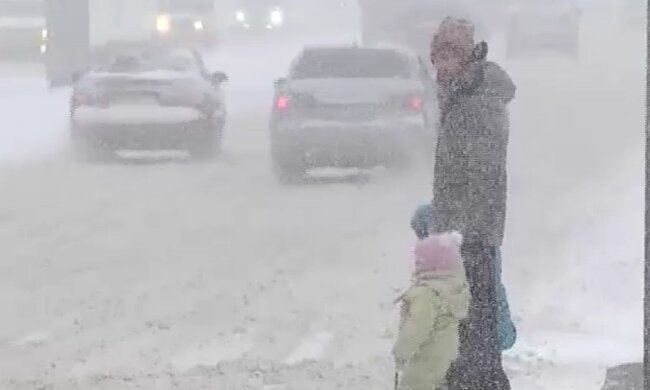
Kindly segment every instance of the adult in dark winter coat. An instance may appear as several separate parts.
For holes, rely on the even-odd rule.
[[[459,357],[448,373],[448,385],[451,390],[495,390],[510,389],[510,385],[503,369],[497,327],[496,283],[494,270],[497,253],[503,239],[506,207],[506,190],[507,184],[506,163],[509,123],[507,105],[514,97],[515,87],[508,75],[496,64],[486,61],[487,43],[474,43],[474,29],[470,21],[448,18],[442,21],[431,44],[431,60],[436,69],[439,89],[440,123],[436,152],[432,204],[433,211],[432,232],[460,231],[464,237],[462,250],[471,296],[468,318],[461,324]]]

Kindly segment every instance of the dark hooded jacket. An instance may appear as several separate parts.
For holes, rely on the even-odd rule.
[[[479,241],[488,245],[500,246],[503,239],[505,221],[507,181],[506,167],[509,124],[507,105],[514,97],[515,85],[505,71],[493,62],[480,62],[476,67],[474,80],[466,85],[453,85],[439,95],[440,123],[436,152],[433,192],[433,221],[432,232],[461,231],[466,241]]]

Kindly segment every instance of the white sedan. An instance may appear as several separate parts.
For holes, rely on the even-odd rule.
[[[168,50],[163,49],[119,54],[109,57],[76,78],[70,102],[70,131],[76,155],[83,159],[93,159],[111,156],[118,150],[140,150],[185,149],[195,158],[209,158],[215,156],[219,150],[226,118],[226,109],[221,86],[228,78],[223,72],[208,73],[199,54],[195,51],[182,49]]]

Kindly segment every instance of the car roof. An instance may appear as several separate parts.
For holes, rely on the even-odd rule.
[[[386,43],[387,44],[364,45],[351,44],[349,45],[306,45],[292,62],[291,69],[304,57],[316,53],[322,53],[326,54],[327,52],[338,53],[349,51],[381,52],[388,53],[404,58],[410,66],[417,67],[417,61],[419,57],[415,52],[405,47]]]
[[[144,54],[171,54],[175,56],[180,56],[189,58],[193,58],[197,55],[197,51],[191,48],[159,44],[153,44],[149,43],[145,44],[125,42],[111,42],[96,48],[92,51],[91,55],[94,60],[99,61],[121,55],[136,55],[136,56]]]
[[[410,47],[393,43],[386,42],[379,43],[367,46],[368,47],[379,49],[390,50],[398,53],[406,57],[415,58],[419,57],[416,51]]]

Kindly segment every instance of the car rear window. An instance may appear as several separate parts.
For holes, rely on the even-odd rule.
[[[332,49],[328,50],[305,51],[293,68],[292,78],[297,79],[349,78],[412,78],[412,72],[411,65],[406,57],[394,51],[388,50],[360,49]]]
[[[97,60],[93,69],[98,70],[112,72],[134,73],[158,70],[165,70],[185,72],[193,72],[197,71],[197,65],[195,60],[191,54],[183,51],[158,52],[136,51],[117,51]]]

